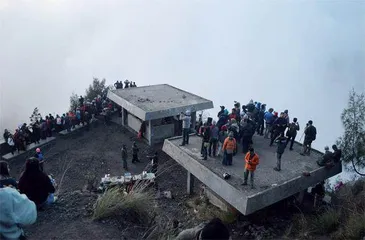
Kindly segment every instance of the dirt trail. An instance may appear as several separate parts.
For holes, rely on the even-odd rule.
[[[122,142],[126,144],[131,158],[131,146],[136,137],[129,132],[116,125],[106,126],[100,123],[99,126],[89,131],[84,131],[65,137],[58,137],[53,145],[42,148],[46,159],[45,168],[46,172],[53,174],[58,182],[63,178],[62,182],[59,186],[59,199],[55,205],[38,213],[38,218],[36,224],[26,228],[26,233],[29,239],[122,239],[139,239],[133,226],[128,228],[115,221],[91,221],[92,207],[98,195],[85,191],[92,183],[95,187],[106,172],[112,175],[123,175],[123,171],[120,150]],[[185,171],[160,150],[159,163],[170,169],[159,177],[159,187],[163,190],[171,190],[175,199],[159,199],[158,204],[168,219],[177,219],[181,222],[186,222],[186,226],[195,224],[188,219],[187,210],[182,202],[186,199],[185,188]],[[146,155],[154,150],[142,142],[136,141],[140,149],[140,156],[142,163],[132,164],[129,160],[129,168],[132,173],[141,173],[148,163]],[[12,175],[18,178],[23,167],[26,156],[21,156],[10,161]]]

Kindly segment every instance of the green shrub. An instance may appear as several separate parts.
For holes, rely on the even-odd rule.
[[[363,210],[363,212],[351,214],[348,219],[348,220],[343,227],[343,229],[341,239],[362,239],[365,235],[365,213]]]
[[[153,200],[153,196],[149,192],[139,191],[132,191],[128,194],[124,192],[118,187],[113,188],[108,190],[97,200],[94,209],[93,219],[98,220],[113,217],[122,218],[127,221],[143,224],[149,222],[154,212]]]
[[[327,209],[326,211],[320,214],[316,217],[314,218],[312,224],[311,222],[312,228],[314,233],[321,234],[325,234],[330,233],[334,231],[339,227],[341,219],[341,211],[339,211],[335,209]]]

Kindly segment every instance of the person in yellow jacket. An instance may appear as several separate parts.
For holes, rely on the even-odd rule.
[[[259,163],[259,157],[255,152],[253,148],[250,148],[248,153],[245,156],[245,162],[246,162],[245,166],[244,179],[244,183],[241,185],[247,185],[248,176],[250,173],[251,188],[254,189],[254,173],[256,169],[256,167]]]
[[[224,154],[222,164],[225,165],[232,165],[232,160],[233,156],[236,152],[236,146],[237,148],[236,140],[235,140],[233,132],[230,132],[228,136],[224,141],[223,145],[222,150]]]

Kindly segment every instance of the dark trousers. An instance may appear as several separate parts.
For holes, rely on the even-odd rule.
[[[209,149],[209,153],[208,151],[209,156],[211,156],[212,148],[213,146],[213,154],[214,158],[216,156],[216,152],[218,139],[212,138],[211,140],[210,138]]]
[[[242,139],[242,153],[247,153],[248,151],[249,146],[251,142],[251,137],[249,136],[243,136]]]
[[[202,155],[204,156],[201,156],[205,159],[203,160],[207,160],[208,150],[208,145],[209,143],[208,142],[204,142],[203,145],[203,154]]]
[[[182,145],[188,144],[189,142],[189,135],[190,129],[188,128],[183,128],[183,140]]]
[[[233,153],[228,153],[224,154],[226,155],[226,161],[227,165],[232,165]]]
[[[260,120],[258,123],[257,130],[257,134],[263,135],[264,133],[264,120]]]
[[[286,143],[287,145],[290,141],[290,148],[288,149],[293,150],[293,146],[296,136],[296,135],[293,136],[288,136],[287,139]]]
[[[137,162],[139,162],[138,155],[139,154],[133,154],[132,157],[132,163]]]

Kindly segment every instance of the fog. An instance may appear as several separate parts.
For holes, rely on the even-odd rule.
[[[19,124],[28,120],[35,106],[43,113],[61,113],[68,109],[70,93],[83,94],[92,77],[106,78],[109,84],[128,78],[140,85],[167,83],[213,100],[216,108],[209,113],[215,116],[219,105],[232,106],[234,99],[246,104],[251,98],[264,103],[278,111],[289,109],[290,118],[297,117],[303,128],[310,118],[319,131],[314,146],[322,150],[325,145],[331,145],[342,132],[340,117],[341,111],[346,105],[349,90],[354,87],[359,91],[365,91],[365,1],[359,1],[223,1],[109,1],[73,0],[23,1],[0,0],[0,78],[1,110],[0,114],[1,132],[5,128],[13,129]]]

